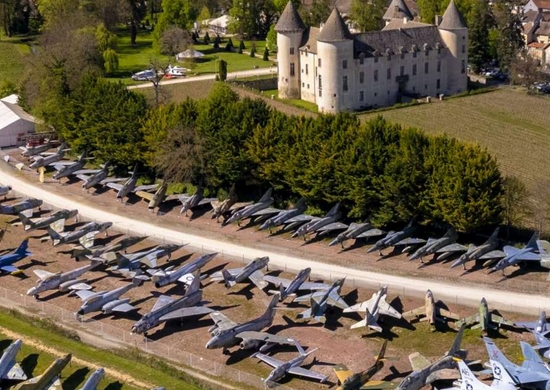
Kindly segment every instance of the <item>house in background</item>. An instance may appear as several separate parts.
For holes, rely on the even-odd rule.
[[[0,148],[24,145],[27,134],[35,133],[35,118],[23,110],[18,104],[18,96],[14,94],[1,99],[0,100]]]

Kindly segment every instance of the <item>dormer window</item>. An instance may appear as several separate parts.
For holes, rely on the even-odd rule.
[[[362,65],[363,65],[364,61],[364,53],[360,53],[359,56],[359,64]]]

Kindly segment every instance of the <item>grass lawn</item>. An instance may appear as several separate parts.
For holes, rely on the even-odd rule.
[[[164,85],[160,87],[161,102],[182,102],[189,98],[196,99],[198,100],[207,98],[215,82],[214,80],[205,80],[201,81],[198,81],[178,84]],[[149,102],[154,102],[154,92],[153,88],[139,88],[132,91],[144,94]]]
[[[23,74],[24,62],[24,57],[31,52],[29,44],[25,42],[29,38],[4,38],[0,39],[0,82],[5,80],[10,81],[16,84],[19,82]]]
[[[267,90],[263,91],[263,95],[267,97],[274,95],[276,100],[289,105],[314,113],[318,113],[318,108],[316,104],[304,100],[298,99],[278,99],[278,90],[276,89],[274,90]]]

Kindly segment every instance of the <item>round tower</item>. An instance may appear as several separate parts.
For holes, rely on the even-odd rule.
[[[354,96],[355,86],[351,83],[355,80],[352,76],[354,67],[353,38],[338,10],[335,7],[319,33],[317,40],[317,59],[318,57],[317,70],[318,77],[317,84],[317,103],[319,111],[333,113],[353,108],[354,104]]]
[[[455,3],[451,0],[443,16],[438,28],[445,45],[450,50],[450,58],[446,59],[447,77],[446,94],[456,94],[467,90],[467,76],[468,54],[468,29],[466,24]]]
[[[278,72],[278,93],[280,98],[295,98],[299,99],[301,97],[300,82],[300,55],[299,48],[302,42],[303,34],[306,28],[300,16],[291,1],[289,0],[275,27],[277,34],[277,50]]]

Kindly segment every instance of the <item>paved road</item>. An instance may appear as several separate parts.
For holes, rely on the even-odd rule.
[[[311,267],[315,276],[333,280],[346,275],[348,284],[370,287],[388,284],[396,293],[401,290],[408,295],[423,295],[428,288],[432,290],[437,298],[444,300],[450,305],[457,303],[474,306],[478,304],[481,298],[485,296],[491,308],[533,314],[545,309],[550,309],[550,297],[492,289],[490,285],[476,287],[432,281],[427,279],[411,278],[353,269],[257,249],[172,230],[139,220],[133,220],[118,214],[110,213],[50,192],[37,184],[30,183],[20,178],[14,168],[1,161],[0,166],[0,182],[5,185],[11,185],[17,192],[41,199],[55,207],[71,209],[78,209],[80,214],[85,218],[101,222],[110,221],[123,232],[127,231],[132,234],[162,237],[169,242],[180,243],[189,243],[189,246],[206,251],[219,252],[225,255],[248,259],[263,256],[269,256],[271,265],[294,272],[307,267]]]
[[[269,68],[262,68],[253,70],[245,71],[232,72],[228,73],[227,78],[229,80],[236,78],[243,78],[273,74],[276,72],[276,67],[274,66]],[[160,82],[160,85],[167,85],[191,82],[209,80],[214,80],[216,75],[214,74],[205,74],[207,75],[178,78],[168,79]],[[153,84],[150,82],[145,82],[142,84],[129,86],[128,89],[152,88]]]

